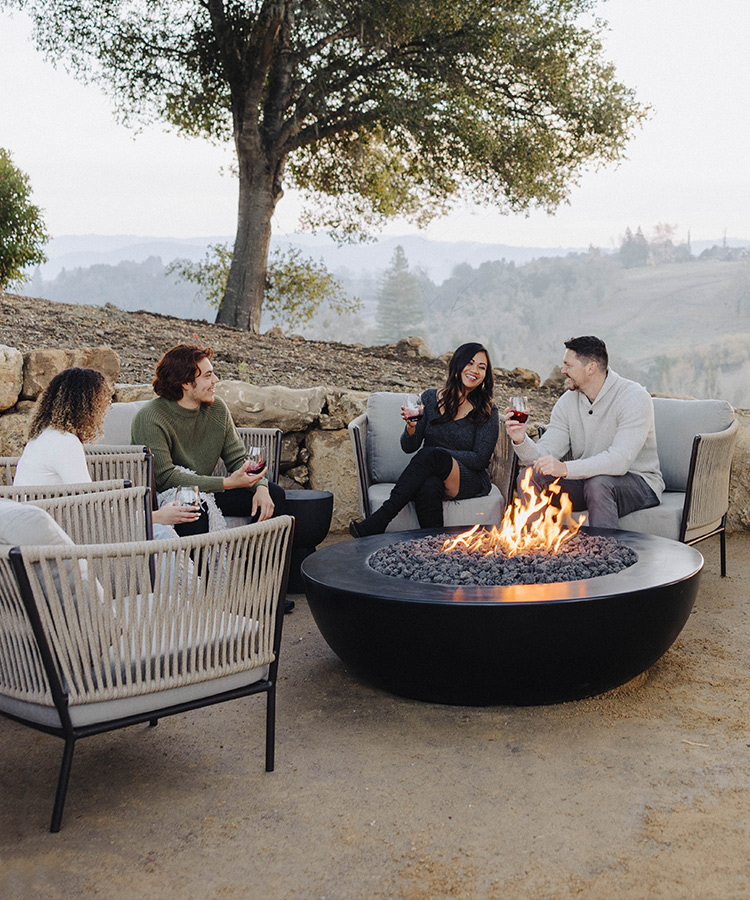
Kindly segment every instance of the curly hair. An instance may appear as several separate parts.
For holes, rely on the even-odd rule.
[[[487,367],[483,381],[467,395],[473,407],[467,417],[472,422],[486,422],[491,416],[494,399],[494,376],[488,351],[481,343],[469,342],[458,347],[451,357],[448,374],[440,401],[443,411],[434,421],[440,423],[452,421],[455,417],[462,399],[464,391],[461,375],[464,369],[479,352],[485,353],[487,361]]]
[[[82,443],[93,442],[100,433],[111,398],[111,388],[102,374],[94,369],[73,367],[64,370],[54,376],[39,398],[32,419],[29,432],[29,439],[37,437],[45,429],[49,427],[76,435]]]
[[[199,364],[203,359],[212,357],[213,351],[211,347],[201,348],[195,345],[181,344],[173,347],[164,354],[157,365],[153,382],[153,389],[157,395],[169,400],[178,401],[183,397],[183,385],[194,382],[199,372]]]

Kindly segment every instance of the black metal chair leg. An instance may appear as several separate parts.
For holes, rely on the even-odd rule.
[[[158,718],[154,718],[150,720],[149,721],[149,727],[156,727],[158,723]]]
[[[67,738],[65,742],[54,805],[50,828],[50,832],[55,833],[60,832],[63,811],[71,769],[75,742],[75,738]]]
[[[726,563],[726,533],[724,529],[720,533],[720,565],[721,577],[725,577],[727,572]]]
[[[275,684],[267,693],[266,728],[266,759],[265,768],[268,773],[274,771],[275,757]]]

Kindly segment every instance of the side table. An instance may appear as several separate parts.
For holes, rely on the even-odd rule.
[[[316,547],[325,539],[330,527],[333,509],[333,493],[327,491],[298,489],[300,490],[286,490],[286,513],[295,517],[295,526],[288,586],[288,593],[304,593],[304,583],[300,573],[300,567],[303,560],[315,551]]]

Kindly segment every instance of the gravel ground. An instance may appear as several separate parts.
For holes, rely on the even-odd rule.
[[[92,898],[123,900],[588,900],[733,900],[750,897],[747,826],[750,811],[750,698],[747,597],[750,590],[750,534],[729,536],[729,578],[718,577],[718,541],[701,544],[707,563],[694,612],[671,650],[645,675],[618,690],[585,701],[538,707],[452,707],[407,700],[377,690],[354,677],[323,642],[302,596],[285,623],[280,674],[276,772],[263,772],[263,700],[251,698],[163,720],[155,730],[142,725],[79,742],[63,826],[58,836],[46,832],[62,746],[59,740],[0,719],[0,895],[6,900]]]

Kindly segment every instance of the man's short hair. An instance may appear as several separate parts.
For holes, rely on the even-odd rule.
[[[608,366],[608,354],[606,346],[604,342],[596,336],[587,335],[570,339],[565,342],[565,347],[574,352],[579,359],[596,362],[600,370],[606,373]]]
[[[213,348],[202,348],[195,345],[181,344],[172,348],[165,353],[157,365],[153,386],[154,391],[157,395],[169,400],[178,401],[183,397],[183,385],[194,382],[199,372],[200,362],[204,359],[213,357]]]

